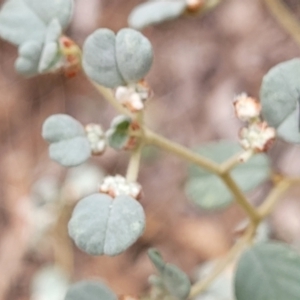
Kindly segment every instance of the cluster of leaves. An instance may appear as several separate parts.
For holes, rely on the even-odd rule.
[[[153,59],[153,53],[150,41],[136,29],[126,28],[121,30],[116,34],[108,29],[98,29],[87,38],[81,51],[75,43],[63,35],[63,31],[70,23],[73,5],[73,0],[42,1],[34,0],[7,0],[0,13],[0,37],[18,46],[19,56],[15,64],[16,71],[25,76],[30,76],[57,71],[63,69],[69,75],[75,74],[81,63],[85,74],[95,83],[115,91],[121,86],[136,91],[132,86],[139,84],[150,70]],[[112,186],[118,188],[118,192],[96,193],[82,199],[76,206],[68,226],[69,234],[79,248],[91,255],[118,255],[130,247],[143,233],[145,225],[145,216],[143,208],[136,198],[126,191],[130,190],[130,183],[122,179],[122,187],[117,179]],[[300,289],[297,281],[300,275],[300,255],[283,244],[268,242],[254,245],[246,250],[239,261],[235,278],[235,293],[237,300],[249,300],[300,299]],[[105,135],[98,126],[85,127],[75,119],[67,115],[58,114],[49,117],[43,125],[42,136],[50,143],[49,152],[51,158],[65,167],[75,166],[84,162],[92,155],[102,153],[103,140],[117,150],[136,150],[139,143],[139,137],[135,132],[141,128],[137,117],[118,116],[113,122]],[[299,118],[300,94],[299,72],[300,68],[300,59],[296,59],[277,65],[264,77],[260,95],[262,107],[262,115],[268,124],[276,128],[278,136],[289,142],[300,143],[300,122]],[[218,176],[198,167],[192,166],[186,185],[187,194],[198,206],[207,210],[213,210],[227,207],[232,202],[234,197]],[[177,17],[187,12],[201,12],[210,1],[200,1],[168,0],[166,1],[150,1],[137,7],[129,17],[129,24],[138,29]],[[190,281],[186,274],[174,265],[165,263],[157,250],[151,249],[148,254],[160,276],[151,279],[154,291],[153,300],[167,295],[175,299],[185,299],[189,296],[191,287]],[[271,177],[270,162],[265,153],[251,153],[251,157],[246,163],[236,164],[230,174],[241,191],[249,192]],[[66,292],[65,300],[114,300],[118,298],[107,286],[100,282],[84,281],[75,284]],[[238,154],[242,149],[238,144],[227,141],[201,146],[195,152],[219,165]],[[255,132],[251,138],[260,139],[260,132]]]

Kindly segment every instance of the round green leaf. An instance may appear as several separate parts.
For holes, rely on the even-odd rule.
[[[219,209],[228,206],[233,200],[233,196],[221,179],[217,176],[208,172],[205,170],[195,166],[190,167],[190,175],[186,183],[185,188],[187,195],[200,207],[208,210]],[[231,171],[231,175],[241,189],[245,192],[252,190],[270,177],[270,163],[268,157],[264,154],[257,154],[244,164],[241,164]],[[228,141],[223,141],[209,144],[198,149],[197,152],[203,156],[209,158],[217,163],[221,163],[242,151],[242,148],[236,143]]]
[[[279,243],[260,243],[245,251],[239,261],[237,271],[235,278],[235,292],[237,300],[281,300],[285,299],[292,300],[298,300],[300,297],[300,287],[299,283],[300,273],[300,257],[298,253],[286,245]]]
[[[46,119],[43,125],[42,134],[43,138],[50,143],[49,152],[50,157],[54,160],[62,165],[67,167],[76,166],[82,163],[88,159],[91,155],[91,150],[89,142],[85,134],[84,128],[78,121],[71,117],[67,115],[61,114],[57,114],[51,116]]]
[[[72,13],[73,0],[43,1],[37,0],[8,0],[3,6],[0,12],[0,36],[4,39],[16,45],[20,45],[28,41],[43,42],[47,31],[47,26],[53,19],[57,19],[62,27],[63,29],[69,24]]]
[[[72,0],[42,0],[44,1],[36,0],[23,0],[27,5],[45,24],[49,24],[53,19],[57,19],[61,25],[65,29],[69,25],[73,13],[73,9],[74,1]]]
[[[70,167],[79,165],[86,161],[91,155],[91,151],[90,144],[86,137],[74,137],[74,138],[53,143],[49,147],[49,155],[51,159],[66,167]]]
[[[75,208],[71,219],[69,223],[69,234],[80,249],[91,255],[107,255],[112,256],[120,254],[132,245],[144,231],[145,223],[145,216],[142,206],[134,199],[129,196],[119,196],[113,199],[105,194],[93,194],[80,201]]]
[[[186,1],[179,0],[177,1],[168,0],[170,1],[149,1],[141,4],[135,7],[129,16],[128,21],[129,26],[136,29],[141,30],[147,26],[161,23],[165,21],[171,20],[176,18],[183,14],[187,6]]]
[[[86,40],[83,47],[83,67],[85,72],[91,79],[100,84],[109,88],[113,88],[133,82],[138,81],[144,77],[151,67],[152,61],[152,48],[150,42],[137,31],[130,29],[122,29],[116,36],[110,29],[98,29],[91,35]]]
[[[84,128],[80,122],[68,115],[62,114],[56,114],[47,118],[43,124],[42,135],[44,139],[51,143],[69,139],[80,136],[84,136],[85,132]]]
[[[279,64],[274,67],[264,76],[261,88],[260,95],[262,106],[262,112],[263,116],[270,126],[276,127],[279,138],[280,137],[289,142],[296,143],[300,143],[299,121],[300,111],[300,84],[299,80],[300,72],[300,59],[294,59]]]
[[[169,293],[178,299],[186,299],[189,294],[191,288],[191,284],[189,279],[187,275],[180,269],[174,265],[165,263],[160,253],[155,249],[148,249],[148,255],[150,259],[159,272],[160,273],[160,277],[164,286]]]
[[[117,300],[117,297],[107,286],[100,282],[94,281],[82,281],[72,285],[69,289],[64,299],[65,300]]]
[[[43,48],[43,47],[42,43],[34,41],[30,41],[23,44],[19,47],[19,56],[16,61],[15,64],[15,68],[18,73],[28,77],[35,75],[38,73],[38,67],[40,58]]]
[[[43,73],[48,72],[50,68],[54,66],[56,62],[60,59],[60,56],[58,44],[58,40],[62,32],[62,28],[57,19],[54,19],[49,25],[46,34],[45,39],[45,43],[34,41],[30,41],[26,42],[19,47],[19,56],[15,63],[15,67],[16,71],[24,76],[29,77],[36,75],[39,73]]]
[[[153,59],[153,55],[152,48],[151,44],[148,39],[139,32],[132,29],[126,28],[119,31],[116,37],[116,57],[119,69],[122,76],[127,83],[136,82],[143,78],[149,71],[151,67]]]
[[[89,77],[96,82],[107,87],[111,88],[122,85],[126,84],[119,71],[117,64],[115,50],[115,42],[116,38],[114,32],[108,29],[97,29],[93,34],[88,37],[83,46],[83,59],[82,63],[84,70]]]

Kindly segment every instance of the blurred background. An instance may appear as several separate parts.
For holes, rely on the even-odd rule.
[[[108,150],[103,157],[93,159],[85,166],[67,170],[49,160],[47,145],[41,137],[41,125],[49,115],[56,113],[68,113],[85,124],[92,122],[101,123],[105,129],[116,114],[82,74],[71,80],[57,74],[25,79],[16,74],[13,65],[18,51],[6,42],[0,41],[0,231],[0,300],[45,300],[34,288],[37,283],[36,274],[48,265],[58,265],[67,275],[68,280],[75,281],[85,278],[101,278],[118,294],[143,294],[148,287],[147,278],[154,270],[146,254],[148,247],[155,246],[160,250],[166,260],[178,265],[193,279],[197,266],[220,257],[228,251],[235,240],[234,229],[246,217],[236,204],[226,210],[210,213],[201,210],[191,203],[185,194],[183,188],[187,175],[187,164],[170,154],[151,148],[145,148],[139,180],[144,189],[144,196],[141,202],[145,209],[147,217],[147,226],[144,236],[126,252],[116,257],[91,257],[74,247],[67,235],[67,222],[74,205],[82,196],[95,192],[104,174],[125,174],[129,153]],[[194,147],[214,140],[227,139],[236,141],[241,124],[234,116],[232,104],[234,95],[244,92],[258,98],[262,77],[270,68],[280,62],[299,56],[299,48],[270,15],[262,0],[225,0],[214,11],[201,18],[186,17],[143,30],[154,46],[154,63],[147,80],[154,92],[154,97],[148,105],[147,123],[150,128],[175,141],[189,147]],[[116,31],[127,26],[127,15],[141,0],[75,0],[76,4],[74,18],[67,34],[81,46],[90,33],[100,27],[106,27]],[[300,189],[296,187],[287,193],[270,218],[269,223],[272,237],[297,245],[300,241],[299,197]],[[295,175],[299,174],[300,160],[297,147],[278,141],[270,152],[273,166],[277,172]],[[255,204],[261,202],[271,186],[268,182],[250,195]],[[300,16],[300,4],[298,0],[285,0],[293,11]]]

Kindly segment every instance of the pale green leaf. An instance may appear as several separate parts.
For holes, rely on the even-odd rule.
[[[136,82],[143,78],[150,69],[152,62],[152,48],[150,42],[142,35],[138,32],[132,29],[122,29],[116,36],[110,29],[98,29],[88,37],[83,46],[83,67],[85,72],[91,79],[99,84],[110,88],[114,88],[118,86],[125,85],[132,82]]]
[[[129,196],[119,196],[113,199],[105,194],[93,194],[80,201],[75,208],[71,219],[69,223],[69,234],[80,249],[91,255],[107,255],[112,256],[120,254],[132,245],[144,231],[145,223],[145,216],[142,206],[134,199]]]
[[[300,273],[300,257],[298,253],[287,245],[273,242],[275,243],[260,243],[245,251],[239,261],[237,271],[235,278],[235,292],[237,300],[281,300],[285,299],[292,300],[296,300],[300,299],[300,287],[299,283]]]
[[[260,95],[262,106],[262,113],[264,118],[269,124],[277,129],[278,136],[289,142],[296,143],[300,143],[299,121],[300,111],[300,84],[299,80],[300,72],[300,59],[293,59],[279,64],[274,67],[264,76],[261,88]]]
[[[85,73],[93,80],[98,83],[104,86],[111,88],[122,85],[125,85],[125,82],[121,75],[117,65],[115,50],[115,43],[116,38],[114,32],[108,29],[98,29],[86,39],[83,48],[83,62],[82,62]]]
[[[187,194],[199,207],[210,210],[223,208],[229,205],[233,200],[233,196],[226,186],[219,177],[203,169],[193,165],[190,169],[190,175],[186,183],[185,189]],[[239,165],[231,171],[231,175],[241,189],[245,192],[250,191],[254,189],[269,178],[271,173],[269,158],[264,154],[257,154],[245,163]],[[242,148],[237,143],[229,141],[220,141],[203,146],[197,150],[198,153],[210,159],[219,164],[225,161],[235,155],[242,152]]]
[[[179,299],[186,299],[189,294],[191,286],[190,280],[186,274],[176,266],[171,264],[165,263],[161,255],[157,250],[152,248],[148,250],[149,257],[154,265],[157,269],[160,275],[160,279],[161,279],[165,289],[173,296]]]
[[[149,71],[151,67],[153,59],[153,55],[152,48],[151,44],[148,39],[139,32],[132,29],[126,28],[119,31],[116,37],[116,57],[119,69],[122,76],[127,83],[136,82],[145,77],[145,76]]]
[[[187,6],[186,1],[180,0],[175,1],[173,0],[168,0],[166,1],[149,1],[141,4],[135,7],[129,16],[128,21],[129,26],[136,29],[141,30],[146,27],[150,25],[158,24],[166,21],[174,19],[178,17],[183,14]]]
[[[3,6],[0,12],[0,36],[4,39],[16,45],[20,45],[28,41],[44,42],[48,24],[54,19],[58,20],[62,28],[66,28],[70,21],[73,11],[73,0],[59,0],[55,1],[47,0],[39,1],[41,0],[8,0]]]
[[[60,141],[50,144],[49,149],[49,155],[51,159],[66,167],[70,167],[79,165],[86,161],[91,155],[91,149],[90,144],[86,137],[79,136],[66,140]]]
[[[67,115],[61,114],[57,114],[51,116],[46,119],[43,125],[42,134],[43,138],[50,143],[49,150],[49,154],[52,159],[62,165],[67,167],[76,166],[82,163],[88,159],[91,155],[91,150],[89,142],[85,134],[84,128],[78,121],[71,117]]]
[[[106,285],[101,282],[95,281],[82,281],[72,285],[69,289],[64,299],[65,300],[117,300],[117,297],[114,292],[111,291]]]

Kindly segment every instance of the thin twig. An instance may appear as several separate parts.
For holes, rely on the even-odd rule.
[[[258,210],[260,215],[260,218],[263,219],[268,215],[270,214],[274,207],[277,203],[281,196],[287,191],[289,187],[295,183],[299,183],[288,179],[284,179],[276,185],[271,191],[265,200],[260,206]]]
[[[190,293],[189,298],[190,299],[200,294],[205,290],[206,290],[211,283],[223,272],[226,268],[243,250],[252,239],[253,236],[255,232],[256,228],[252,226],[250,226],[244,235],[239,240],[231,249],[228,253],[224,259],[219,262],[208,276],[202,280],[201,280],[193,285]]]
[[[140,165],[141,154],[143,146],[142,142],[136,149],[132,151],[126,174],[126,178],[128,182],[133,182],[137,181]]]
[[[265,3],[268,8],[272,14],[281,25],[293,38],[300,46],[300,26],[297,19],[295,18],[288,8],[286,4],[285,4],[280,0],[264,0]]]
[[[229,173],[221,174],[221,178],[235,197],[236,200],[239,204],[245,211],[255,226],[259,221],[260,217],[258,213],[254,207],[249,203],[246,197],[240,189]]]
[[[153,132],[148,129],[144,129],[145,137],[145,142],[156,146],[170,152],[187,160],[215,174],[219,174],[220,173],[218,164],[196,153],[181,145],[171,141]]]
[[[132,113],[120,104],[115,98],[111,90],[96,83],[92,81],[91,82],[93,85],[112,106],[120,113],[127,116],[132,118],[134,117]]]

